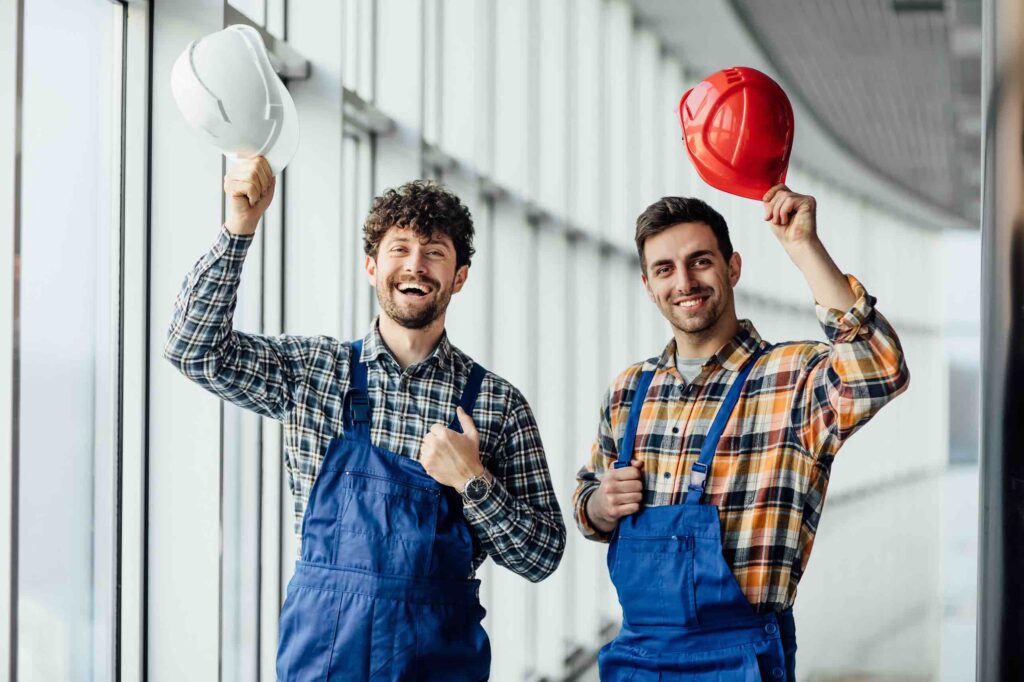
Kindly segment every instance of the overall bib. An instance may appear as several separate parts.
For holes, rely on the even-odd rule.
[[[644,682],[695,681],[752,682],[759,680],[784,680],[787,676],[780,626],[793,633],[792,612],[758,614],[745,597],[723,556],[717,507],[699,503],[717,446],[752,366],[763,351],[756,351],[733,382],[704,440],[699,459],[693,466],[684,503],[642,509],[638,513],[621,519],[609,545],[607,561],[623,612],[622,631],[598,654],[601,680]],[[654,372],[643,372],[633,401],[615,469],[630,466],[641,409]]]
[[[302,524],[302,558],[297,563],[281,613],[277,673],[280,682],[351,680],[430,680],[477,681],[489,678],[490,644],[480,623],[485,613],[478,600],[479,581],[468,579],[472,572],[473,542],[458,493],[428,476],[419,462],[371,445],[366,366],[360,361],[362,342],[355,341],[351,350],[351,387],[344,401],[344,437],[332,439],[312,490]],[[486,370],[475,364],[458,404],[471,415]],[[448,427],[461,432],[456,417]]]

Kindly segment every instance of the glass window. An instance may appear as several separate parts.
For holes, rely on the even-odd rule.
[[[120,239],[121,35],[124,8],[105,0],[70,3],[44,0],[25,4],[24,25],[23,120],[21,200],[19,410],[17,656],[19,680],[111,679],[113,675],[115,524],[114,506],[117,441],[118,248]]]

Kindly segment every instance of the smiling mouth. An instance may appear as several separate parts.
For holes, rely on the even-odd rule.
[[[432,289],[426,285],[415,283],[407,283],[405,284],[400,284],[395,286],[395,288],[399,293],[415,297],[423,297],[431,293]]]
[[[684,310],[695,310],[701,308],[709,298],[709,296],[701,296],[699,297],[689,298],[676,301],[673,305],[678,308],[682,308]]]

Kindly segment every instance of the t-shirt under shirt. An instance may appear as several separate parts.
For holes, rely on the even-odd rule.
[[[682,358],[676,353],[675,359],[676,367],[684,382],[688,383],[700,373],[702,365],[707,362],[708,358],[700,358],[696,359]]]

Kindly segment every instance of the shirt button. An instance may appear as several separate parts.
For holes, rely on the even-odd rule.
[[[776,633],[778,629],[777,625],[773,623],[769,623],[765,625],[765,630],[768,634],[772,635]]]
[[[677,433],[679,432],[679,428],[677,427],[673,427],[672,430],[673,433]]]
[[[666,471],[663,475],[664,478],[667,479],[671,478],[671,473]]]
[[[782,679],[785,675],[784,670],[780,667],[776,667],[772,669],[772,676],[776,679]]]

